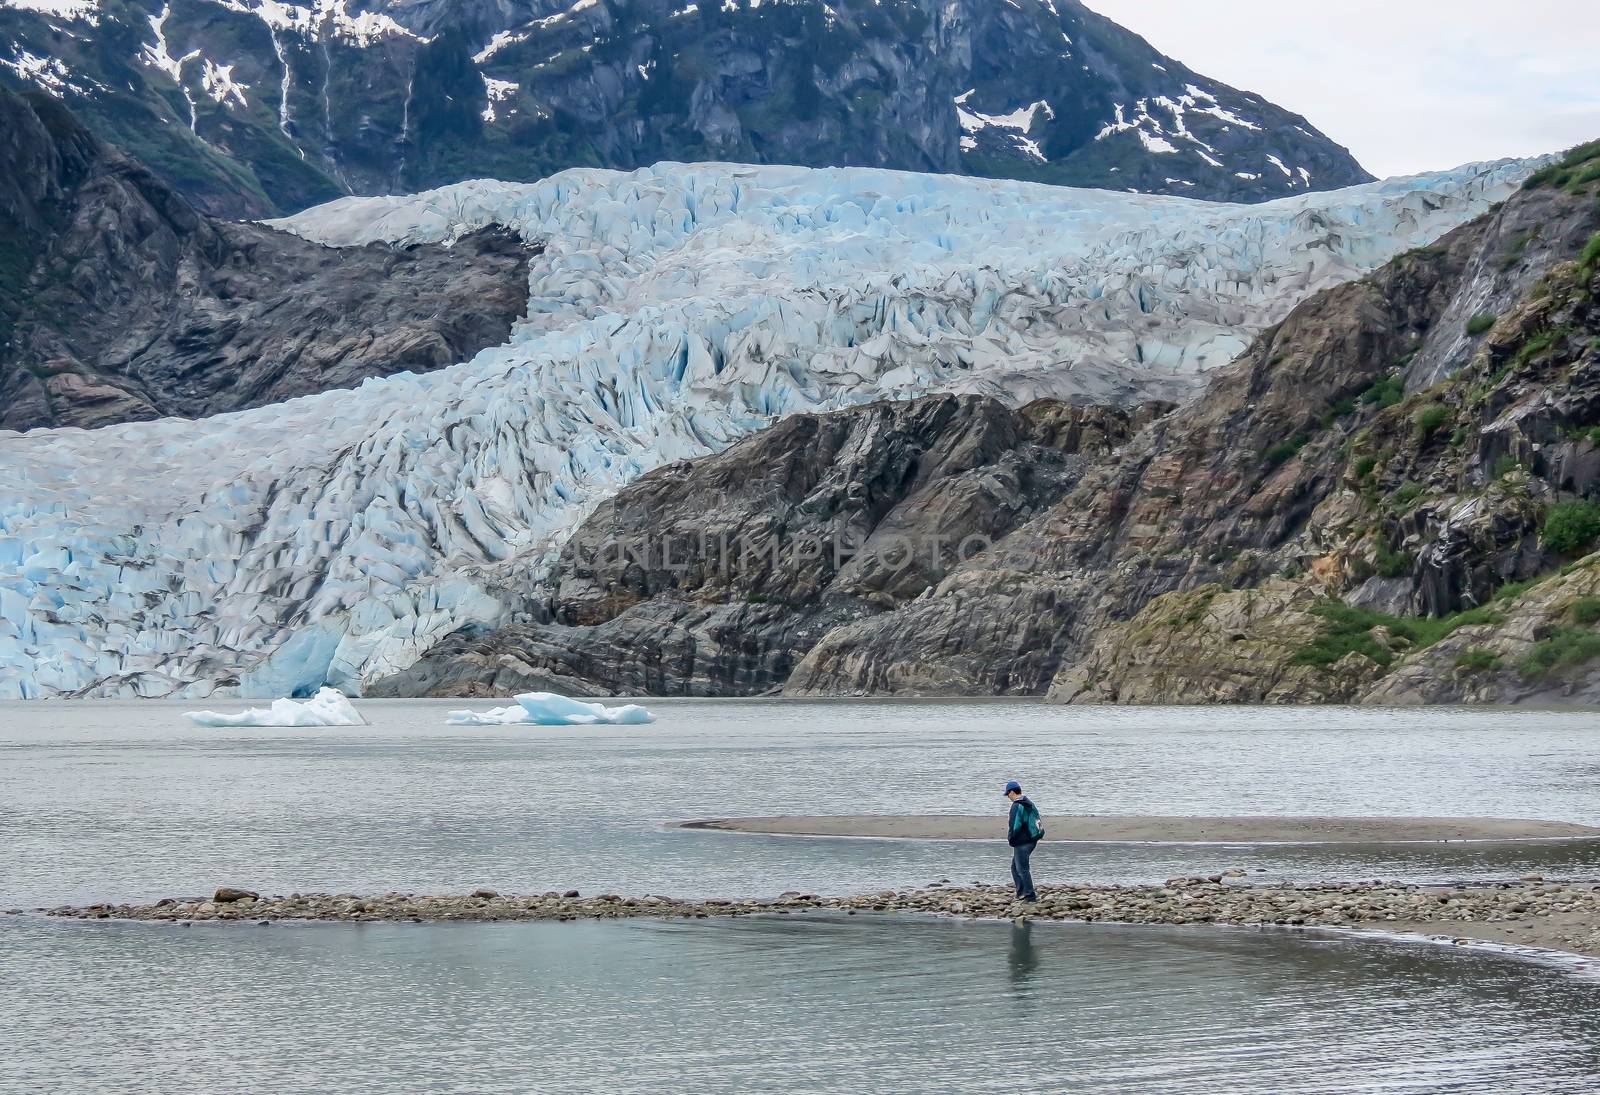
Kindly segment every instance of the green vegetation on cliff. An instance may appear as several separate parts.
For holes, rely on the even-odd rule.
[[[1546,513],[1541,538],[1545,546],[1558,554],[1570,556],[1584,552],[1600,540],[1600,503],[1586,500],[1576,500],[1554,504]]]
[[[1580,597],[1567,604],[1560,618],[1560,625],[1550,635],[1536,643],[1518,663],[1518,669],[1525,677],[1542,678],[1561,666],[1579,666],[1600,659],[1600,633],[1593,628],[1600,619],[1600,597]]]
[[[1361,654],[1386,667],[1393,663],[1400,649],[1421,650],[1430,647],[1459,628],[1470,625],[1501,622],[1502,616],[1490,608],[1480,607],[1442,617],[1402,617],[1348,605],[1333,598],[1313,610],[1323,622],[1323,631],[1294,656],[1294,665],[1330,666],[1351,653]],[[1383,643],[1384,632],[1394,642]]]
[[[1600,141],[1593,141],[1573,148],[1558,161],[1541,169],[1530,176],[1525,185],[1530,189],[1546,186],[1574,191],[1600,179]]]

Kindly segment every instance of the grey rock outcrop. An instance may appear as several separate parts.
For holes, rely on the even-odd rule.
[[[1167,407],[1151,404],[1130,413],[1042,401],[1014,411],[983,397],[936,396],[906,403],[884,403],[822,415],[795,415],[715,456],[661,468],[629,486],[590,515],[563,550],[547,619],[447,640],[407,672],[380,683],[372,694],[496,695],[527,688],[552,688],[569,692],[728,695],[761,693],[782,685],[805,651],[833,629],[913,603],[967,557],[980,554],[1065,493],[1086,464]]]
[[[1548,574],[1563,561],[1540,541],[1540,520],[1551,501],[1599,494],[1590,424],[1600,424],[1600,343],[1591,271],[1573,280],[1571,258],[1600,224],[1590,191],[1525,190],[1495,213],[1354,283],[1317,295],[1260,338],[1239,362],[1215,374],[1206,392],[1085,473],[1070,493],[990,552],[953,571],[916,604],[831,632],[807,654],[784,688],[788,694],[949,694],[1046,691],[1079,701],[1172,702],[1356,699],[1385,667],[1342,664],[1315,673],[1291,662],[1316,635],[1301,595],[1249,607],[1233,595],[1276,578],[1319,598],[1376,599],[1399,616],[1443,615],[1480,605],[1505,584]],[[1278,645],[1255,672],[1229,678],[1242,647],[1183,641],[1188,612],[1151,603],[1210,585],[1228,594],[1216,602]],[[1486,278],[1496,294],[1518,302],[1490,332],[1474,334],[1475,354],[1441,386],[1405,394],[1408,362],[1454,360],[1464,298],[1482,294]],[[1547,224],[1542,260],[1527,261],[1526,224]],[[1499,479],[1503,466],[1521,463],[1527,477]]]
[[[55,100],[43,95],[20,97],[0,87],[0,144],[12,159],[0,176],[0,428],[87,427],[166,416],[198,417],[275,402],[401,371],[427,371],[463,361],[485,346],[502,343],[527,303],[526,249],[519,239],[501,232],[482,232],[453,246],[328,248],[255,224],[222,222],[199,212],[146,168],[97,140]]]

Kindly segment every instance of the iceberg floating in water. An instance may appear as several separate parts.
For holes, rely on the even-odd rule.
[[[305,702],[281,697],[265,708],[251,708],[232,715],[211,711],[185,712],[186,717],[198,725],[210,727],[312,727],[366,725],[367,721],[340,691],[330,688],[323,688]]]
[[[655,716],[643,706],[632,704],[613,707],[576,700],[550,692],[533,692],[515,696],[517,706],[500,707],[481,712],[463,710],[449,712],[447,722],[454,725],[497,725],[516,724],[549,725],[638,725],[655,722]]]
[[[947,391],[991,394],[1014,404],[1043,396],[1110,402],[1182,397],[1310,293],[1357,277],[1406,249],[1427,244],[1513,191],[1532,161],[1482,165],[1249,206],[883,170],[664,164],[631,173],[575,168],[533,184],[475,181],[409,197],[345,198],[277,223],[328,245],[451,239],[488,224],[504,224],[544,249],[530,258],[530,310],[504,344],[438,373],[405,374],[202,421],[167,419],[103,428],[0,433],[0,697],[204,694],[230,676],[247,695],[284,696],[326,684],[352,691],[408,667],[443,638],[468,626],[496,627],[512,609],[503,590],[536,590],[571,529],[600,501],[660,464],[717,452],[780,416]]]
[[[519,705],[492,708],[486,711],[460,710],[448,712],[447,724],[473,726],[518,724],[527,723],[527,712]]]

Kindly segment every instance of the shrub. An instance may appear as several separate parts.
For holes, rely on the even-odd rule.
[[[1265,453],[1264,458],[1269,468],[1276,468],[1296,455],[1310,440],[1309,436],[1302,433],[1294,436],[1269,448]]]
[[[1508,603],[1519,597],[1528,590],[1539,584],[1543,579],[1535,578],[1505,584],[1496,591],[1493,599],[1497,602]]]
[[[1491,470],[1493,479],[1497,480],[1502,478],[1521,467],[1521,463],[1509,454],[1504,454],[1496,460]]]
[[[1509,374],[1512,368],[1523,366],[1554,346],[1570,332],[1565,328],[1543,329],[1526,340],[1519,349],[1513,360],[1504,371],[1497,376],[1496,382]]]
[[[1582,500],[1553,504],[1546,513],[1541,536],[1542,543],[1550,550],[1562,555],[1576,555],[1590,547],[1600,536],[1600,503]]]
[[[1394,491],[1391,496],[1391,504],[1395,509],[1403,511],[1419,498],[1424,492],[1425,488],[1420,484],[1413,482],[1405,482]]]
[[[1600,232],[1596,232],[1588,241],[1580,254],[1579,261],[1581,269],[1587,274],[1591,273],[1600,267]],[[1600,167],[1600,163],[1595,166]]]
[[[1583,597],[1575,600],[1568,605],[1565,611],[1566,618],[1576,625],[1587,626],[1600,622],[1600,598],[1594,597]]]
[[[1337,420],[1350,414],[1355,410],[1356,404],[1355,397],[1345,397],[1330,406],[1321,418],[1320,423],[1323,428],[1327,428],[1333,425]]]
[[[1490,330],[1494,325],[1497,319],[1497,315],[1486,313],[1480,313],[1471,317],[1466,324],[1466,332],[1469,336],[1476,337]]]
[[[1445,406],[1438,403],[1429,403],[1421,406],[1413,413],[1412,420],[1420,437],[1425,437],[1431,434],[1445,424],[1450,419],[1450,410]]]
[[[1354,465],[1354,474],[1357,479],[1365,479],[1372,473],[1377,464],[1377,458],[1369,454],[1358,458]]]
[[[1501,660],[1500,656],[1487,649],[1479,647],[1474,647],[1460,653],[1455,660],[1455,665],[1458,669],[1471,673],[1478,673],[1491,671],[1499,667]]]
[[[1404,399],[1404,381],[1399,375],[1391,375],[1377,381],[1359,396],[1361,402],[1376,406],[1379,410],[1396,405]]]
[[[1395,655],[1372,636],[1371,630],[1379,626],[1386,627],[1391,634],[1406,639],[1418,650],[1427,648],[1463,626],[1499,622],[1503,617],[1485,606],[1438,618],[1399,617],[1355,607],[1330,599],[1312,610],[1323,620],[1319,634],[1297,652],[1293,659],[1294,664],[1330,666],[1351,652],[1361,653],[1384,667],[1391,665]]]
[[[1400,578],[1410,574],[1415,564],[1415,557],[1409,552],[1394,552],[1385,541],[1379,539],[1376,544],[1377,574],[1385,578]]]
[[[1574,191],[1578,188],[1600,179],[1600,162],[1593,162],[1577,171],[1567,184],[1567,188]]]
[[[1531,189],[1547,185],[1575,189],[1600,176],[1595,173],[1596,161],[1600,159],[1600,141],[1595,141],[1570,149],[1561,160],[1542,168],[1529,177],[1524,188]]]
[[[1562,627],[1546,639],[1536,643],[1518,664],[1518,669],[1526,676],[1538,679],[1559,666],[1583,664],[1600,657],[1600,634],[1586,628],[1574,627]]]
[[[1501,264],[1502,271],[1509,271],[1516,267],[1524,258],[1528,245],[1538,234],[1538,229],[1530,229],[1519,234],[1513,242]]]
[[[1589,430],[1587,435],[1590,445],[1600,450],[1600,425]]]

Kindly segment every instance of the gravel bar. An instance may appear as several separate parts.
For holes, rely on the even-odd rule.
[[[387,922],[482,922],[638,918],[706,918],[819,911],[839,913],[919,913],[971,918],[1002,918],[1138,924],[1199,924],[1317,926],[1415,932],[1536,947],[1600,956],[1600,883],[1545,882],[1536,875],[1516,881],[1435,886],[1399,883],[1250,884],[1238,869],[1214,876],[1171,879],[1160,885],[1049,885],[1040,887],[1038,902],[1018,903],[1007,887],[936,882],[919,889],[833,897],[796,892],[765,900],[682,899],[660,896],[582,895],[575,890],[520,896],[483,889],[464,895],[385,894],[374,896],[311,893],[268,897],[226,886],[208,898],[169,898],[150,904],[101,904],[33,910],[50,916],[91,920],[133,920],[184,924],[218,921],[267,925],[277,921]]]

